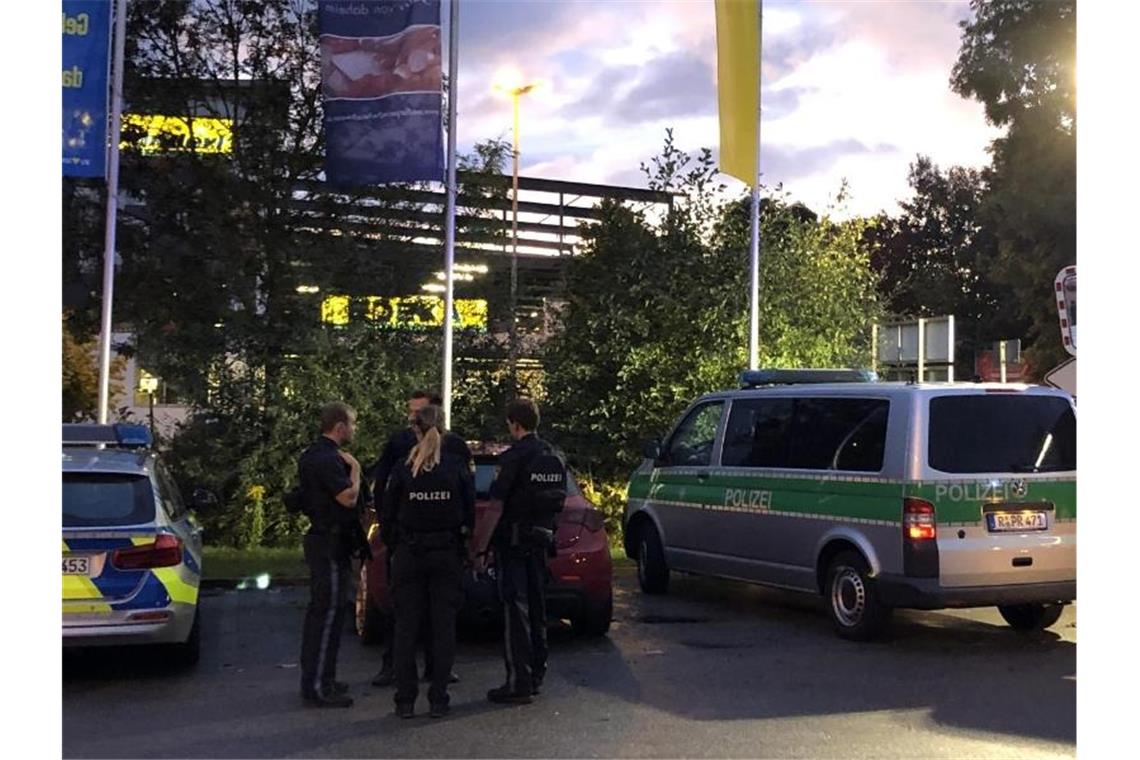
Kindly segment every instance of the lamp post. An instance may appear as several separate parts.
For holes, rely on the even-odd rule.
[[[520,97],[535,89],[536,83],[522,84],[520,75],[513,71],[500,72],[499,82],[495,84],[494,89],[512,97],[513,135],[512,216],[512,247],[510,277],[509,368],[512,395],[517,395],[517,358],[518,354],[517,327],[518,200],[519,160],[519,131]]]
[[[155,435],[154,404],[154,397],[159,383],[158,378],[143,372],[139,381],[139,389],[143,392],[148,394],[148,403],[149,409],[148,413],[150,430],[152,439]]]

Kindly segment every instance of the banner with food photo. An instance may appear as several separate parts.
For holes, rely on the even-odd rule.
[[[442,96],[442,66],[439,0],[320,0],[319,11],[323,103],[326,146],[326,180],[334,185],[355,186],[393,182],[443,179]]]

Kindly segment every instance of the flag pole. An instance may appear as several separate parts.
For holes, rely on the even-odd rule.
[[[116,234],[119,178],[119,145],[121,129],[122,100],[127,0],[118,0],[115,28],[115,38],[112,93],[112,106],[108,174],[101,319],[98,420],[100,424],[107,424],[109,416],[109,384],[113,297],[115,266]]]
[[[448,92],[448,133],[447,192],[445,222],[445,292],[443,378],[442,387],[444,423],[449,428],[451,417],[453,345],[453,329],[455,216],[457,188],[456,175],[456,119],[457,85],[458,13],[458,0],[450,0],[449,27]]]
[[[758,41],[756,139],[755,174],[752,185],[751,202],[751,242],[750,261],[751,265],[750,300],[750,333],[749,368],[754,370],[759,368],[759,270],[760,244],[760,212],[759,208],[760,194],[760,149],[761,121],[762,39],[762,14],[763,0],[758,1],[758,22],[759,26]]]

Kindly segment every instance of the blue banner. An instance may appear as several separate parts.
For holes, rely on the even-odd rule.
[[[442,67],[439,0],[319,0],[319,14],[326,156],[326,180],[332,184],[348,186],[423,180],[444,180],[442,125]]]
[[[63,175],[77,177],[104,177],[107,143],[107,116],[111,7],[110,0],[62,0],[63,34],[62,57],[63,68],[62,151]]]

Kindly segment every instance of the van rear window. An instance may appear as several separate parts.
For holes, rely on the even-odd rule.
[[[1072,407],[1066,399],[1052,396],[1002,394],[937,396],[930,401],[928,460],[931,467],[944,472],[973,473],[1072,471],[1076,469],[1076,420]]]
[[[155,504],[153,490],[149,478],[144,475],[102,474],[85,473],[79,474],[64,473],[62,485],[62,522],[64,527],[106,527],[136,525],[150,522],[155,519]]]

